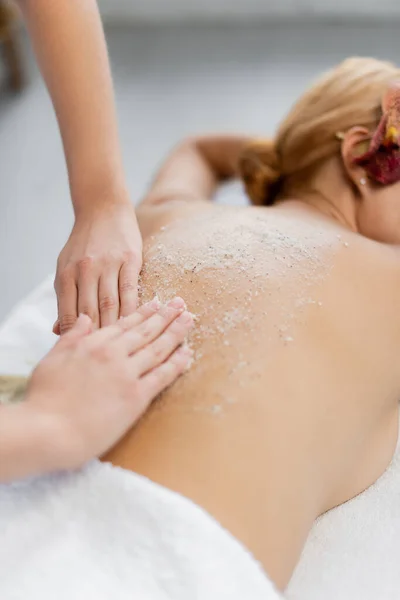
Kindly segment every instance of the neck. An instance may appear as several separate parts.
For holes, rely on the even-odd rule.
[[[312,207],[325,215],[341,224],[342,226],[355,232],[359,231],[357,215],[357,200],[352,190],[340,169],[340,166],[332,162],[322,166],[315,175],[309,182],[308,186],[292,190],[292,195],[305,204]]]

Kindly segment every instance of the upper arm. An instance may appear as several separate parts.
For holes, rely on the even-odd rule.
[[[210,165],[198,149],[196,139],[189,139],[180,143],[170,154],[160,168],[141,204],[146,206],[163,204],[172,201],[210,200],[215,192],[218,182]]]
[[[218,185],[218,181],[209,164],[198,150],[195,140],[188,139],[180,143],[170,154],[160,168],[147,193],[137,209],[138,220],[143,239],[150,235],[171,219],[172,215],[177,215],[183,212],[190,212],[199,210],[200,206],[211,199]]]
[[[170,214],[179,205],[179,212],[186,211],[200,210],[200,206],[211,200],[219,184],[228,179],[237,176],[238,158],[244,146],[248,141],[248,137],[234,134],[216,134],[190,138],[182,142],[174,149],[161,167],[139,209],[139,223],[145,236],[156,224],[159,226],[166,213]]]

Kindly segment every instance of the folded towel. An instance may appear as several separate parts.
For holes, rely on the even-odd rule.
[[[392,464],[376,484],[354,499],[322,516],[315,524],[286,594],[288,600],[397,600],[400,596],[400,571],[398,564],[400,553],[400,449],[399,444]],[[2,600],[20,599],[19,595],[3,595],[1,588],[6,573],[23,573],[22,563],[29,556],[37,571],[39,580],[45,581],[53,567],[49,566],[58,551],[58,562],[66,564],[63,573],[58,566],[59,587],[52,597],[62,598],[62,590],[70,578],[79,577],[68,568],[75,561],[81,572],[85,595],[69,595],[68,600],[83,597],[87,600],[115,597],[123,599],[129,592],[120,592],[114,581],[115,577],[107,579],[109,574],[104,547],[110,547],[110,554],[122,555],[125,528],[129,531],[127,509],[123,512],[125,525],[110,517],[111,528],[102,510],[102,488],[91,487],[85,501],[91,512],[84,511],[79,522],[75,520],[74,513],[81,509],[72,502],[71,519],[63,517],[57,492],[47,496],[45,502],[41,500],[40,485],[36,484],[31,493],[24,487],[17,502],[13,495],[3,494],[0,503],[1,526],[0,595]],[[56,316],[56,307],[51,277],[16,308],[0,329],[0,374],[27,374],[57,339],[50,332]],[[71,539],[85,543],[79,532],[82,526],[82,532],[90,531],[93,548],[77,547],[76,552],[79,559],[68,555]],[[53,542],[45,521],[54,506],[52,523],[64,522],[64,534],[55,536]],[[91,572],[96,572],[97,582],[104,578],[104,596],[96,594],[99,584],[93,597],[89,585]],[[16,532],[5,540],[7,520],[15,505],[19,514],[14,530],[10,519],[10,531]],[[117,580],[124,582],[127,576],[124,561],[119,572],[117,559],[109,569],[119,573]],[[109,510],[118,507],[118,493],[109,495]],[[72,480],[52,479],[54,486],[74,485]],[[43,534],[37,524],[33,538],[30,531],[33,519],[43,523]],[[100,568],[97,572],[94,565],[86,566],[95,555]],[[35,599],[35,595],[27,588],[24,598]],[[96,516],[97,526],[85,517],[86,514]],[[116,490],[124,489],[124,484],[115,479]],[[242,594],[244,599],[254,600],[250,592]],[[126,473],[109,467],[111,473]],[[184,598],[201,598],[190,594]],[[64,537],[65,549],[59,541]],[[150,596],[136,596],[147,600]],[[135,598],[130,590],[129,598]],[[127,496],[124,502],[131,503]]]

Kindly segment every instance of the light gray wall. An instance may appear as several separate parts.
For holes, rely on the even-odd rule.
[[[370,20],[384,20],[396,17],[400,18],[400,0],[244,0],[98,0],[103,15],[110,20],[123,21],[149,21],[154,22],[177,21],[249,21],[298,18],[307,19],[315,17],[345,20],[349,18],[354,18]]]
[[[291,25],[271,26],[260,25],[164,27],[141,26],[110,27],[107,32],[115,85],[117,105],[128,186],[134,203],[140,199],[157,166],[172,146],[185,135],[209,131],[236,131],[257,135],[271,135],[292,103],[318,74],[347,56],[372,54],[380,58],[398,60],[400,53],[399,27],[395,24],[381,26]],[[29,83],[21,95],[0,94],[0,282],[0,321],[16,302],[25,295],[55,268],[57,257],[69,234],[73,221],[65,165],[60,138],[53,110],[42,81],[26,49],[25,56]],[[232,201],[240,198],[240,187],[225,192]]]

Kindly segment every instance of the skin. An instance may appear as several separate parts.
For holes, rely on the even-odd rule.
[[[367,175],[353,160],[357,147],[369,132],[356,126],[344,135],[340,154],[325,162],[313,175],[308,189],[271,207],[236,208],[212,206],[209,201],[221,180],[236,176],[235,166],[245,138],[214,136],[184,141],[166,161],[138,213],[145,244],[142,292],[144,300],[157,292],[162,300],[172,292],[181,294],[198,320],[190,339],[195,361],[191,369],[155,403],[140,422],[103,459],[137,472],[199,503],[249,549],[281,590],[287,585],[315,518],[356,495],[373,483],[387,469],[396,445],[400,387],[398,307],[400,298],[400,225],[399,184],[385,187],[360,182]]]
[[[93,332],[93,325],[87,316],[81,315],[73,328],[64,336],[38,365],[29,381],[24,403],[0,406],[0,483],[63,469],[77,469],[88,460],[105,452],[137,421],[157,394],[174,381],[187,367],[191,354],[187,346],[181,346],[193,323],[192,317],[185,309],[185,302],[180,298],[176,298],[164,307],[156,299],[144,305],[136,312],[112,326]],[[0,391],[7,391],[0,378]]]
[[[119,316],[127,316],[135,310],[137,303],[137,282],[142,260],[142,243],[133,206],[130,201],[125,181],[117,129],[111,76],[104,35],[96,0],[16,0],[26,22],[38,63],[49,91],[56,113],[64,147],[75,219],[71,234],[58,259],[55,286],[58,302],[58,319],[54,326],[54,333],[62,334],[69,330],[80,313],[88,314],[96,327],[114,324]]]

